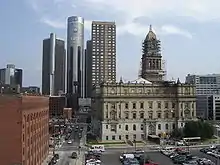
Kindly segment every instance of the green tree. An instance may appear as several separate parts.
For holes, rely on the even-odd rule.
[[[183,129],[179,128],[177,128],[174,130],[173,131],[171,134],[171,138],[172,137],[179,139],[183,138],[184,134],[183,136]]]
[[[200,138],[205,139],[212,138],[214,130],[213,131],[213,126],[210,124],[206,122],[202,121],[198,120],[200,121],[190,121],[186,123],[184,129],[183,128],[183,132],[186,138],[187,137],[202,137]]]

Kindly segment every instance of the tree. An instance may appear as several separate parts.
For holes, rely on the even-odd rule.
[[[176,130],[175,128],[171,134],[171,137],[175,138],[180,139],[184,136],[183,133],[183,129],[179,128],[176,128]]]
[[[206,122],[202,121],[190,121],[186,123],[184,129],[183,128],[183,132],[186,138],[187,137],[202,137],[200,138],[204,139],[212,138],[214,132],[213,127],[212,125]]]

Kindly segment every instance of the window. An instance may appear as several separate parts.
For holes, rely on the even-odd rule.
[[[126,135],[126,139],[129,139],[129,135]]]
[[[157,105],[158,109],[161,109],[161,102],[158,102]]]
[[[141,125],[140,129],[143,130],[144,130],[144,124],[141,124]]]
[[[125,130],[128,131],[128,125],[125,125]]]
[[[161,124],[158,124],[158,130],[161,130]]]
[[[134,123],[133,128],[133,130],[136,130],[136,125]]]
[[[115,135],[113,135],[112,138],[112,140],[115,140]]]
[[[136,113],[133,113],[133,119],[136,119]]]
[[[106,136],[106,140],[108,140],[108,136]]]
[[[145,139],[145,138],[144,134],[141,134],[141,138],[144,139]]]
[[[157,114],[158,118],[161,118],[161,113],[159,113]]]
[[[133,109],[136,109],[136,103],[133,103]]]
[[[168,124],[166,124],[165,127],[166,130],[168,130]]]
[[[174,130],[175,128],[175,126],[174,122],[172,126],[173,128]]]
[[[151,112],[149,112],[149,119],[152,119],[153,117],[153,113]]]
[[[128,103],[125,103],[125,109],[129,109],[129,107]]]
[[[119,129],[121,129],[121,125],[119,125]]]
[[[150,109],[154,108],[153,107],[153,102],[151,101],[148,102],[149,108]]]
[[[165,108],[168,108],[168,102],[165,102]]]
[[[111,125],[111,131],[116,131],[116,125]]]
[[[106,129],[108,129],[108,125],[106,125]]]
[[[115,105],[114,102],[111,106],[112,109],[115,109]],[[114,90],[111,91],[114,92]]]
[[[142,101],[140,104],[140,109],[144,109],[144,103]]]
[[[172,108],[175,108],[175,103],[172,103]]]
[[[144,117],[144,112],[140,112],[140,118],[143,119]]]
[[[121,140],[121,135],[119,135],[119,140]]]

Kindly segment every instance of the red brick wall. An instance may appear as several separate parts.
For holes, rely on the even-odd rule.
[[[21,128],[22,130],[21,121],[21,111],[20,106],[21,108],[21,99],[22,98],[17,95],[9,95],[11,96],[4,95],[0,95],[0,113],[1,111],[0,118],[0,160],[1,160],[0,164],[5,165],[7,165],[15,163],[22,163],[21,156],[22,152],[21,141]]]
[[[24,154],[22,159],[23,159],[25,165],[31,164],[37,165],[41,165],[42,161],[45,159],[48,154],[49,150],[49,98],[47,97],[35,97],[27,96],[23,97],[23,107],[22,105],[23,110],[22,114],[23,118],[23,124],[24,143],[23,141],[24,146],[23,150]]]
[[[49,130],[48,126],[49,122],[49,101],[48,97],[35,96],[31,96],[7,95],[0,95],[0,150],[0,155],[1,165],[8,165],[18,163],[22,163],[22,165],[41,165],[41,162],[45,159],[48,154],[49,150]]]

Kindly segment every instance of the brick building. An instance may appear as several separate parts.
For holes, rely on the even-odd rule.
[[[66,97],[64,96],[50,96],[49,101],[49,114],[50,118],[63,118],[63,110],[66,105]]]
[[[12,164],[21,165],[41,165],[42,161],[47,157],[49,150],[49,135],[48,131],[49,115],[49,98],[41,96],[24,96],[17,94],[0,94],[0,113],[1,111],[0,120],[0,130],[1,134],[0,139],[0,155],[1,165],[14,165]]]

